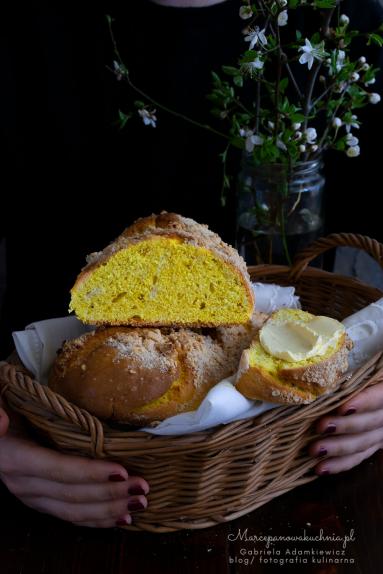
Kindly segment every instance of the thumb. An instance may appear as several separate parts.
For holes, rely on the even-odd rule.
[[[8,429],[9,423],[9,419],[7,414],[1,407],[0,410],[0,438],[4,436],[6,433]]]

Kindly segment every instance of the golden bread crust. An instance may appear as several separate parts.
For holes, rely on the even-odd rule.
[[[65,343],[52,368],[48,385],[70,401],[102,419],[137,425],[151,424],[179,413],[196,409],[212,386],[236,372],[242,351],[247,347],[266,316],[255,314],[252,322],[247,325],[213,330],[206,334],[185,329],[155,329],[123,327],[102,328]]]
[[[302,367],[282,368],[274,376],[259,365],[250,365],[250,349],[246,349],[242,355],[236,381],[236,389],[248,398],[255,400],[262,400],[284,404],[308,404],[323,394],[331,392],[336,388],[342,376],[348,368],[348,351],[352,346],[352,341],[344,334],[338,348],[330,357]],[[259,343],[259,333],[254,340]]]

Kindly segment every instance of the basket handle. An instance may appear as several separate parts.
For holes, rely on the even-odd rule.
[[[305,270],[310,262],[317,257],[332,248],[343,246],[354,247],[365,251],[370,255],[383,267],[383,245],[376,240],[363,235],[344,233],[335,234],[335,233],[315,241],[308,247],[298,253],[294,260],[290,273],[290,278],[295,281],[299,280],[302,274]]]

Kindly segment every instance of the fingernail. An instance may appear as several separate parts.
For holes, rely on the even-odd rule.
[[[145,508],[143,504],[142,503],[138,501],[133,501],[135,502],[129,502],[127,507],[129,511],[135,511],[142,510]]]
[[[131,495],[145,495],[145,492],[142,487],[138,486],[136,486],[128,489],[128,493]]]
[[[331,434],[336,432],[336,425],[332,423],[327,426],[328,427],[324,430],[323,434]]]
[[[344,416],[348,416],[353,414],[356,413],[356,408],[352,407],[350,407],[344,414]]]
[[[112,482],[119,482],[126,481],[125,477],[118,473],[114,473],[110,475],[109,476],[108,480]]]
[[[322,447],[318,450],[317,457],[322,457],[327,455],[327,451],[328,452],[326,448]]]
[[[128,525],[132,523],[131,517],[126,517],[128,518],[124,518],[117,520],[115,524],[119,527]]]
[[[324,469],[322,470],[318,473],[322,476],[329,475],[330,473],[330,471],[328,469]]]

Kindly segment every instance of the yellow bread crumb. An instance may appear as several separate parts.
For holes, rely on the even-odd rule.
[[[247,322],[252,314],[253,306],[240,273],[223,259],[208,249],[185,242],[177,238],[151,236],[118,251],[101,264],[90,271],[72,288],[70,309],[85,323],[96,324],[122,324],[179,325],[186,324],[193,325],[242,324]]]

